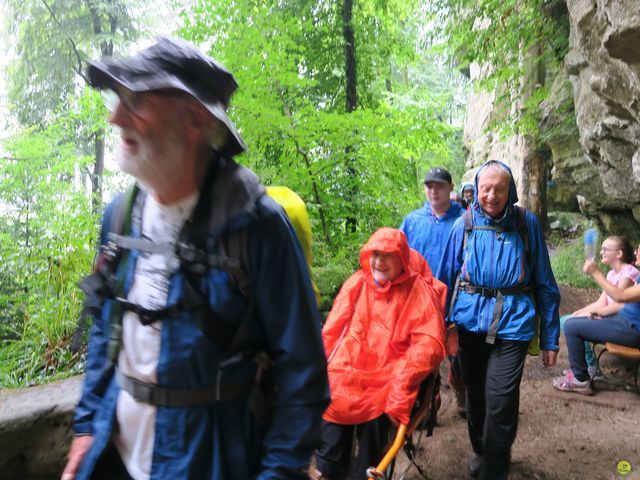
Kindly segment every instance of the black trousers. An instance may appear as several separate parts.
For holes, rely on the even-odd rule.
[[[316,454],[316,465],[321,474],[331,480],[341,480],[349,478],[358,479],[365,479],[367,467],[376,466],[384,456],[392,423],[385,414],[371,421],[355,425],[341,425],[322,420],[321,431],[321,445]],[[357,453],[352,464],[351,462],[354,437],[357,443]]]
[[[459,333],[459,354],[464,382],[467,389],[467,419],[469,435],[474,452],[484,458],[478,479],[489,480],[506,479],[509,470],[511,447],[516,438],[518,423],[520,391],[520,385],[529,342],[511,341],[497,339],[493,345],[486,343],[486,334],[477,334],[462,330]]]
[[[91,480],[133,480],[131,476],[128,473],[117,450],[113,444],[109,442],[109,445],[98,460],[91,476]]]

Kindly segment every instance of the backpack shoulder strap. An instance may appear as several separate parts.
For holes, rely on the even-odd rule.
[[[107,244],[110,232],[119,235],[131,231],[131,221],[133,204],[137,195],[140,191],[138,185],[134,185],[126,191],[122,192],[115,196],[105,211],[102,221],[101,244]]]
[[[73,353],[78,352],[82,345],[84,336],[87,326],[87,321],[91,314],[97,314],[101,301],[97,299],[97,292],[102,286],[106,280],[102,272],[104,263],[109,262],[109,268],[115,271],[121,258],[121,253],[119,249],[107,246],[110,234],[120,234],[131,229],[131,213],[135,199],[139,189],[135,184],[126,192],[122,192],[116,195],[104,212],[100,235],[100,247],[94,258],[93,267],[93,273],[81,280],[78,285],[86,293],[82,309],[78,318],[78,322],[72,337],[70,348]]]
[[[466,210],[462,216],[464,224],[463,251],[466,247],[468,242],[468,238],[470,233],[473,229],[473,224],[472,215],[470,210]]]
[[[247,299],[252,300],[252,291],[247,272],[249,267],[248,252],[247,231],[246,227],[239,230],[222,235],[218,243],[218,247],[221,255],[233,259],[237,259],[238,261],[227,267],[227,272],[238,289]]]
[[[225,271],[229,274],[231,281],[245,297],[250,302],[252,298],[250,283],[247,272],[249,267],[248,253],[247,230],[246,226],[233,230],[224,230],[218,237],[216,246],[220,257],[228,261],[223,262]],[[224,223],[225,212],[220,211],[213,194],[214,187],[203,189],[199,200],[195,208],[191,219],[185,227],[185,240],[204,253],[209,250],[208,240],[210,229],[217,223]],[[220,163],[214,163],[210,168],[203,185],[210,185],[216,180],[216,176],[222,169]],[[204,272],[208,266],[203,266],[199,270]]]

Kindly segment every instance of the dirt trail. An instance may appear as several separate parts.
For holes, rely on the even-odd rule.
[[[520,420],[518,434],[512,453],[513,466],[510,480],[591,479],[628,479],[640,480],[640,394],[623,390],[601,389],[592,397],[558,392],[551,386],[551,379],[569,366],[562,338],[558,366],[544,370],[539,357],[528,357],[521,388]],[[438,418],[438,424],[432,437],[421,439],[417,461],[431,480],[456,480],[469,478],[466,472],[466,464],[470,449],[465,420],[458,417],[453,396],[447,387],[442,387],[442,405]],[[593,300],[597,292],[562,287],[561,314],[569,313]],[[605,376],[632,382],[633,378],[628,366],[606,354],[601,358]],[[632,472],[623,476],[617,472],[617,464],[622,461],[630,462]],[[406,458],[401,454],[394,479],[398,479],[407,464]],[[412,466],[404,476],[405,480],[423,479]]]

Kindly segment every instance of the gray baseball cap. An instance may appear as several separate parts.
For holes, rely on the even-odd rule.
[[[185,41],[169,37],[159,37],[152,46],[127,59],[110,59],[103,61],[90,61],[88,71],[90,86],[99,89],[114,89],[118,86],[122,86],[134,92],[143,92],[164,89],[175,89],[183,91],[191,95],[209,111],[213,116],[224,124],[230,133],[221,153],[230,156],[243,152],[246,147],[235,126],[226,113],[230,100],[238,85],[232,74],[217,62],[203,54],[193,46]]]

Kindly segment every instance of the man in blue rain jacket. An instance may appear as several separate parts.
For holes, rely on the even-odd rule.
[[[432,270],[437,271],[449,233],[455,221],[463,212],[461,205],[449,198],[454,186],[450,174],[445,168],[436,167],[429,170],[424,179],[426,200],[424,206],[409,213],[402,222],[399,228],[404,232],[411,248],[419,252],[426,260]]]
[[[119,167],[136,178],[137,186],[125,201],[115,201],[107,208],[102,225],[102,252],[94,274],[84,283],[95,318],[90,334],[84,389],[73,420],[75,435],[62,479],[192,479],[197,480],[304,479],[310,456],[319,443],[320,419],[329,399],[325,357],[320,335],[320,318],[303,253],[285,213],[267,195],[254,174],[230,159],[244,150],[243,142],[225,111],[237,83],[228,71],[187,43],[163,37],[152,46],[127,60],[90,63],[89,76],[92,87],[113,92],[113,110],[108,121],[120,128]]]
[[[410,247],[420,253],[426,260],[433,272],[437,271],[450,232],[456,220],[463,214],[464,210],[460,203],[449,198],[454,187],[451,175],[447,170],[441,167],[434,167],[427,172],[424,182],[427,201],[422,207],[409,213],[399,227],[406,235]],[[461,376],[459,360],[452,352],[448,352],[449,372],[447,381],[455,394],[459,414],[465,417],[465,391]]]
[[[518,212],[516,187],[510,169],[501,162],[489,161],[480,168],[475,178],[476,197],[472,205],[470,228],[465,227],[464,217],[460,218],[453,227],[443,255],[437,277],[449,286],[447,309],[459,332],[459,353],[468,399],[468,430],[474,454],[469,458],[469,472],[472,477],[486,480],[507,479],[511,448],[517,433],[520,384],[529,342],[534,336],[537,314],[540,320],[540,345],[544,366],[555,365],[558,350],[559,332],[558,311],[560,296],[551,268],[544,237],[537,217],[529,211]],[[518,222],[525,222],[525,228]]]

